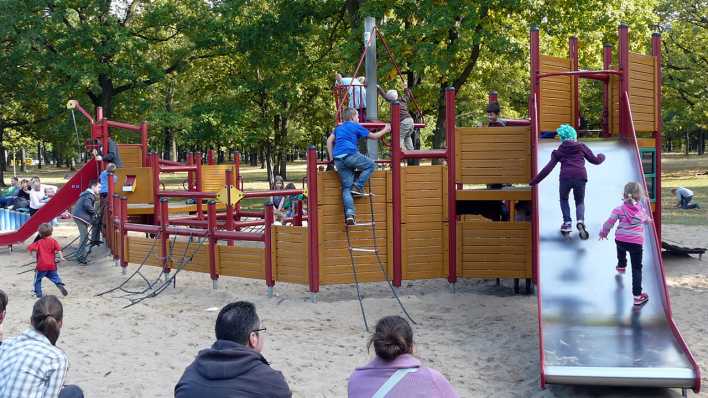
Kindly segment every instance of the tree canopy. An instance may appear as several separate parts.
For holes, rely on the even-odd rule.
[[[528,29],[535,25],[541,27],[543,53],[566,55],[568,36],[577,35],[580,41],[580,64],[587,68],[600,68],[603,43],[614,43],[618,23],[630,25],[633,50],[647,51],[651,31],[663,33],[665,131],[668,137],[703,137],[707,126],[706,93],[708,8],[703,0],[645,0],[491,0],[482,2],[466,0],[399,0],[250,0],[0,0],[0,66],[4,72],[0,82],[0,169],[5,168],[5,150],[15,148],[5,137],[21,137],[51,146],[59,158],[71,158],[78,150],[73,125],[64,105],[69,98],[77,99],[89,108],[102,106],[107,117],[134,122],[147,119],[151,125],[151,147],[169,157],[189,149],[240,150],[273,160],[274,173],[286,174],[286,158],[310,144],[320,145],[333,126],[335,111],[332,90],[334,72],[352,74],[361,53],[364,15],[375,17],[426,117],[423,145],[430,147],[442,147],[443,91],[450,85],[458,89],[460,123],[475,123],[482,119],[488,91],[497,90],[507,117],[525,117],[528,91]],[[383,47],[379,45],[379,74],[381,86],[403,88]],[[599,121],[599,87],[590,85],[583,92],[583,112],[588,120]]]

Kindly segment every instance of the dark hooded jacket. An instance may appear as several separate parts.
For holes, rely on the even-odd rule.
[[[101,140],[98,140],[97,144],[99,145],[98,151],[101,156],[103,161],[108,162],[114,163],[118,168],[123,167],[123,164],[120,155],[119,148],[117,144],[112,138],[108,138],[108,151],[106,152]]]
[[[290,398],[292,394],[281,372],[271,368],[263,356],[259,353],[243,345],[228,340],[217,340],[211,348],[200,351],[197,357],[186,369],[182,377],[175,388],[175,398],[201,398],[205,397],[214,398],[257,397]]]
[[[80,194],[79,198],[74,207],[71,213],[73,217],[82,221],[87,224],[92,224],[93,219],[96,213],[95,204],[96,196],[92,190],[88,189]]]
[[[552,151],[550,160],[546,166],[531,180],[530,185],[535,185],[542,181],[554,168],[559,161],[561,164],[560,179],[563,180],[577,179],[587,181],[587,173],[585,167],[585,159],[593,164],[598,165],[602,163],[606,157],[602,154],[594,155],[592,151],[584,143],[575,141],[564,141],[557,149]]]

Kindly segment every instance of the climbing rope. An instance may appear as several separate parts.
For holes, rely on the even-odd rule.
[[[147,261],[152,254],[157,244],[160,240],[160,234],[158,234],[154,239],[152,244],[137,269],[125,280],[118,286],[108,290],[102,292],[95,295],[95,296],[99,297],[112,292],[119,290],[123,291],[128,293],[123,287],[137,275],[139,275],[145,282],[149,284],[151,282],[140,272]]]
[[[359,285],[357,271],[354,254],[355,251],[366,252],[373,252],[380,270],[384,278],[396,301],[405,315],[412,323],[417,325],[401,301],[399,296],[387,275],[385,268],[381,259],[377,243],[376,228],[376,223],[373,200],[374,193],[372,193],[371,180],[368,180],[368,192],[370,215],[370,224],[373,243],[373,249],[352,248],[350,233],[350,229],[357,226],[356,224],[352,226],[345,226],[345,230],[350,257],[352,264],[352,268],[356,291],[365,328],[368,333],[369,329]]]

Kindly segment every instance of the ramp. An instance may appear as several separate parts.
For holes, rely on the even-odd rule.
[[[539,329],[541,352],[541,383],[623,386],[642,386],[692,388],[697,391],[700,387],[700,370],[673,322],[660,252],[652,226],[646,228],[643,261],[643,288],[650,296],[649,302],[639,308],[633,307],[630,268],[623,277],[615,272],[617,260],[613,232],[607,241],[598,241],[598,233],[613,208],[621,203],[621,193],[626,182],[642,180],[635,147],[618,141],[605,141],[588,144],[595,153],[604,153],[608,159],[600,166],[587,165],[589,180],[586,191],[586,210],[585,219],[591,235],[590,240],[582,241],[574,230],[571,240],[564,240],[559,231],[562,217],[559,205],[558,184],[559,166],[539,186],[539,262],[538,279]],[[554,141],[538,143],[538,167],[543,167],[558,144]]]
[[[40,224],[48,222],[57,217],[77,201],[80,193],[87,189],[90,181],[98,177],[98,169],[96,160],[92,159],[76,172],[72,178],[42,207],[23,225],[18,230],[0,234],[0,246],[18,244],[23,242],[35,233]]]

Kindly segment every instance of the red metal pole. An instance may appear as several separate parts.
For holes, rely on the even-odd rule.
[[[128,200],[126,196],[122,196],[120,200],[120,207],[121,205],[120,214],[121,219],[120,226],[120,234],[121,238],[120,251],[120,263],[124,273],[128,264],[128,260],[126,255],[127,237],[127,232],[124,227],[128,220]]]
[[[575,76],[571,76],[572,81],[573,99],[572,109],[573,115],[573,122],[576,128],[580,128],[579,98],[579,89],[578,78]],[[579,67],[578,50],[578,38],[574,36],[569,39],[569,55],[571,67],[571,71],[578,71]]]
[[[194,159],[196,167],[195,174],[195,180],[196,178],[195,185],[196,185],[195,190],[201,192],[202,190],[202,160],[203,160],[201,152],[196,152]],[[203,219],[203,207],[201,199],[196,199],[196,203],[197,219]]]
[[[265,205],[264,233],[265,255],[265,277],[268,288],[272,288],[275,283],[273,272],[272,261],[272,226],[274,219],[273,206],[271,202]],[[269,294],[270,296],[270,289]]]
[[[207,153],[207,163],[208,165],[212,165],[216,164],[215,162],[214,151],[213,149],[209,149]]]
[[[108,187],[107,191],[107,195],[101,200],[106,200],[106,203],[102,205],[104,212],[102,216],[104,220],[105,236],[107,246],[112,249],[114,244],[113,239],[114,236],[113,231],[113,196],[115,192],[114,175],[113,173],[109,173],[107,180]]]
[[[234,231],[234,205],[232,202],[231,193],[231,189],[234,185],[234,178],[233,169],[227,169],[225,173],[225,185],[227,189],[227,194],[226,215],[225,226],[227,231]],[[227,243],[228,246],[233,246],[234,242],[230,240]]]
[[[193,191],[194,189],[194,172],[192,171],[188,171],[187,174],[187,190],[189,191]],[[194,158],[193,153],[189,152],[186,156],[186,165],[190,165],[190,166],[194,164]]]
[[[624,93],[629,93],[629,47],[628,26],[624,24],[620,24],[618,32],[619,39],[618,50],[618,59],[619,69],[621,73],[620,78],[620,96]],[[620,98],[619,109],[619,126],[621,139],[622,138],[627,140],[629,132],[627,107]]]
[[[96,121],[102,121],[104,117],[103,108],[99,106],[100,107],[96,107]]]
[[[307,161],[307,174],[308,194],[307,198],[308,204],[308,226],[309,268],[308,272],[309,276],[309,289],[312,294],[318,293],[320,285],[319,272],[319,249],[318,240],[319,236],[318,229],[318,201],[317,197],[318,193],[317,178],[317,154],[316,147],[312,145],[308,148]]]
[[[392,282],[395,287],[400,287],[402,279],[402,221],[401,214],[402,210],[401,195],[401,165],[402,157],[400,141],[400,104],[394,101],[391,105],[391,147],[392,151],[391,160],[392,191],[393,243],[393,275]]]
[[[610,106],[614,106],[611,103],[609,87],[609,79],[603,83],[603,108],[601,132],[602,137],[611,137],[611,129],[609,117],[610,111]],[[612,63],[612,46],[609,44],[605,44],[603,48],[603,70],[609,70]]]
[[[303,204],[302,200],[296,200],[294,203],[294,211],[295,216],[293,221],[293,225],[298,226],[302,226],[303,214]]]
[[[661,68],[662,62],[661,46],[662,42],[660,33],[657,32],[652,34],[652,55],[656,57],[655,82],[655,130],[654,134],[655,142],[655,209],[654,220],[657,234],[660,242],[662,233],[661,227],[662,225],[662,194],[661,190],[662,186],[662,163],[661,165],[663,142],[662,131],[663,129],[661,107],[662,98],[661,94],[662,82],[662,72]]]
[[[241,189],[243,188],[238,186],[240,179],[241,156],[240,152],[234,152],[234,170],[235,172],[234,177],[234,181],[238,188]],[[234,208],[235,216],[235,220],[239,222],[241,217],[240,214],[240,203],[237,203]]]
[[[456,283],[457,279],[457,225],[456,202],[457,181],[456,180],[456,149],[455,145],[456,113],[456,99],[454,87],[448,87],[445,92],[445,113],[446,131],[448,179],[448,283]]]
[[[160,214],[160,228],[161,232],[160,236],[161,242],[161,258],[163,270],[163,274],[170,274],[170,267],[168,259],[169,257],[169,248],[168,244],[169,238],[169,233],[167,232],[167,228],[169,225],[169,219],[168,198],[160,198],[160,205],[161,209]]]
[[[153,200],[153,206],[154,210],[153,217],[153,224],[158,226],[160,218],[160,200],[159,193],[161,189],[160,180],[160,168],[158,155],[155,153],[150,153],[150,163],[152,167]]]
[[[113,216],[111,222],[111,234],[114,239],[116,234],[115,235],[116,224],[119,229],[121,224],[120,199],[118,194],[114,193],[112,196]],[[119,260],[120,247],[122,242],[120,241],[116,242],[113,238],[113,244],[111,248],[114,260],[115,261]],[[117,225],[116,223],[116,219],[118,220]]]
[[[109,140],[109,128],[106,120],[105,119],[103,124],[102,122],[102,140],[101,138],[102,145],[102,160],[100,166],[100,170],[104,170],[108,162],[103,159],[108,153],[109,149],[108,138]]]
[[[540,84],[538,76],[540,72],[540,50],[539,27],[532,27],[530,33],[530,69],[531,91],[531,95],[536,97],[536,104],[538,110],[539,108],[541,99],[540,96]],[[533,124],[532,120],[531,124]]]
[[[147,152],[148,154],[148,126],[149,126],[147,122],[143,122],[140,126],[141,141],[142,153],[142,161],[143,167],[147,167],[148,165]]]
[[[213,282],[213,288],[217,289],[217,281],[219,277],[216,261],[216,246],[217,240],[214,235],[217,229],[216,222],[216,202],[212,200],[208,202],[208,223],[209,245],[209,268],[210,276]]]

